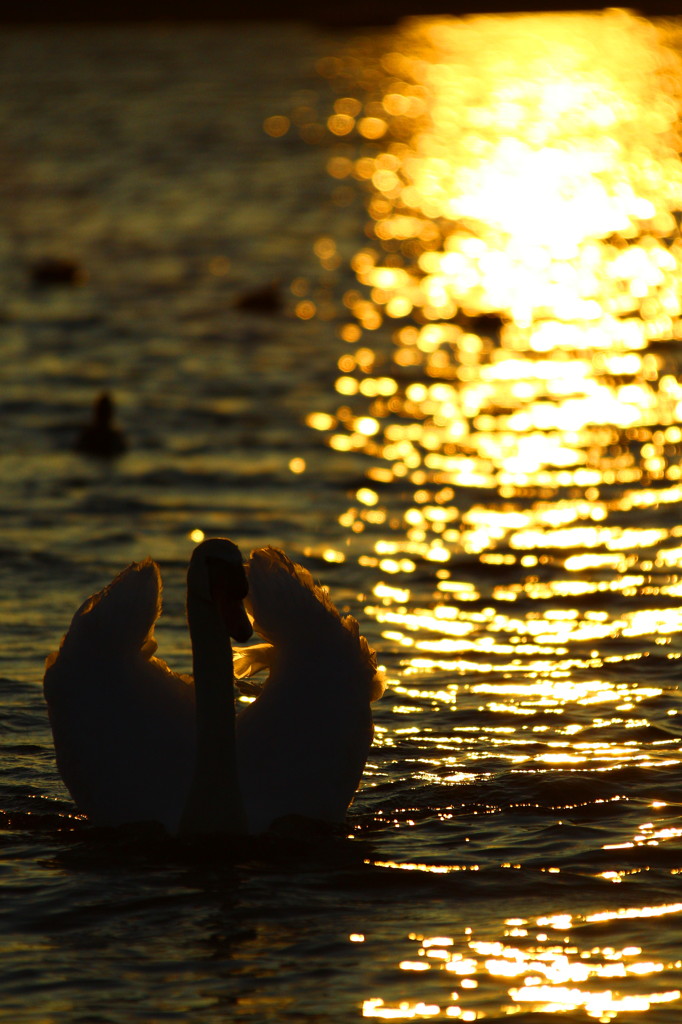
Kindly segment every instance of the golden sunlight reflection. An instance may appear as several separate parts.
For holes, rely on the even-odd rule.
[[[366,188],[370,243],[351,260],[358,284],[342,300],[354,319],[341,332],[352,347],[339,361],[338,393],[345,398],[370,398],[369,415],[340,409],[331,447],[364,450],[380,457],[398,479],[515,491],[522,486],[600,488],[606,484],[679,479],[681,388],[662,345],[680,336],[682,246],[676,217],[682,206],[682,174],[678,134],[680,61],[665,41],[663,31],[623,11],[596,16],[567,15],[408,22],[391,52],[366,52],[321,63],[321,68],[346,95],[336,99],[328,130],[347,141],[329,161],[330,173]],[[389,360],[371,337],[383,322],[396,322]],[[330,414],[313,413],[308,422],[318,429],[333,429]],[[324,263],[331,243],[316,247]]]
[[[652,655],[674,663],[682,630],[682,532],[673,508],[682,502],[682,374],[678,354],[682,333],[682,62],[679,29],[612,8],[602,12],[408,20],[384,38],[369,36],[317,65],[334,95],[326,121],[309,112],[291,119],[306,140],[330,145],[327,165],[340,207],[355,193],[366,205],[365,238],[352,250],[327,234],[314,244],[322,272],[341,285],[335,409],[309,412],[305,422],[342,458],[361,457],[364,469],[339,520],[348,540],[344,558],[356,558],[369,579],[366,607],[401,660],[405,681],[448,674],[450,700],[464,675],[490,678],[499,708],[522,715],[532,705],[561,709],[611,705],[613,714],[633,709],[662,690],[642,685],[633,670],[614,683],[615,666]],[[504,694],[498,685],[518,676],[527,690]]]
[[[496,998],[505,1016],[526,1012],[551,1014],[579,1011],[606,1024],[626,1014],[645,1014],[658,1006],[679,1007],[682,995],[679,989],[666,983],[667,977],[682,966],[682,961],[664,961],[640,945],[612,943],[609,933],[603,943],[595,942],[589,926],[619,920],[680,918],[682,903],[653,906],[630,907],[583,916],[563,912],[535,917],[509,917],[501,930],[502,939],[477,938],[473,927],[451,936],[410,933],[406,938],[406,955],[397,965],[410,981],[415,997],[390,1005],[377,995],[364,999],[362,1016],[378,1019],[410,1020],[414,1019],[475,1020],[488,1016],[488,1012],[471,1007],[474,1001],[480,1007],[480,989],[487,990],[491,1001]],[[429,980],[428,997],[418,998],[422,977]],[[410,867],[388,864],[384,867]]]
[[[682,32],[676,23],[651,23],[628,11],[410,20],[383,37],[372,34],[318,64],[333,96],[327,118],[301,114],[299,132],[312,143],[329,145],[327,166],[338,207],[365,204],[364,238],[319,238],[314,249],[328,293],[336,292],[338,344],[329,408],[309,410],[305,420],[348,471],[338,548],[363,571],[361,603],[379,638],[390,684],[376,715],[376,762],[368,767],[366,786],[380,797],[387,761],[427,791],[428,812],[414,794],[402,809],[374,813],[397,847],[370,861],[376,869],[434,885],[485,886],[498,848],[497,870],[525,878],[554,843],[570,852],[538,868],[538,878],[560,881],[572,910],[510,918],[501,927],[411,935],[390,962],[404,980],[400,988],[367,990],[361,1014],[376,1020],[472,1020],[541,1014],[607,1021],[682,1011],[681,962],[659,952],[655,928],[680,929],[682,904],[661,897],[639,906],[633,894],[643,872],[675,875],[682,828],[670,784],[682,767],[678,680],[682,646],[682,123]],[[429,824],[455,830],[444,857],[410,838],[427,812]],[[496,829],[485,820],[507,821],[522,809],[538,849],[503,824]],[[578,906],[582,876],[597,896]],[[604,891],[627,896],[622,905],[600,903]],[[535,825],[550,807],[552,827]],[[635,776],[645,795],[632,795]]]

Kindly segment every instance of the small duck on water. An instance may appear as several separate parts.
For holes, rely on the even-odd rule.
[[[92,409],[90,422],[83,427],[75,443],[75,450],[83,454],[100,458],[113,458],[127,450],[128,446],[124,433],[113,423],[115,411],[113,399],[108,392],[102,392],[95,400]]]

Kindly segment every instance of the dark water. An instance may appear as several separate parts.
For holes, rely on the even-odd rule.
[[[682,450],[681,27],[610,14],[424,21],[356,39],[293,26],[11,30],[0,40],[2,187],[0,653],[2,875],[0,1015],[13,1022],[439,1020],[679,1021],[682,983],[680,659],[682,655]],[[178,672],[190,669],[183,606],[184,567],[201,535],[228,535],[244,548],[277,543],[319,575],[379,650],[390,685],[375,711],[376,741],[344,840],[259,841],[231,850],[181,848],[155,834],[99,833],[77,818],[57,775],[40,684],[43,664],[79,603],[130,561],[150,554],[160,562],[165,584],[159,651]],[[93,462],[71,450],[94,396],[111,390],[130,450],[114,463]],[[63,282],[47,282],[44,259],[61,260]]]

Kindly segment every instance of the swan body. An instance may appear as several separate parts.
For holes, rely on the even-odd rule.
[[[194,679],[176,674],[155,653],[154,627],[161,610],[161,575],[151,558],[131,565],[78,609],[59,650],[47,658],[44,688],[55,745],[58,769],[78,808],[93,824],[113,826],[134,822],[157,821],[172,835],[215,831],[262,833],[278,818],[292,813],[331,822],[342,821],[360,780],[373,735],[369,703],[383,690],[374,656],[351,619],[342,620],[326,594],[303,569],[274,548],[255,550],[246,566],[249,583],[248,609],[266,644],[235,651],[239,676],[247,679],[265,667],[269,673],[256,698],[234,721],[230,635],[245,640],[248,626],[239,615],[239,598],[209,571],[221,558],[233,567],[235,546],[228,541],[210,540],[196,548],[188,572],[187,616],[193,647]]]

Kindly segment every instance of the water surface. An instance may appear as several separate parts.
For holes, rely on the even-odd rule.
[[[0,1005],[11,1021],[204,1021],[477,1020],[679,1020],[681,979],[679,659],[682,655],[682,491],[680,26],[612,13],[416,21],[357,39],[289,25],[6,31],[0,46],[4,232],[2,247],[2,645],[0,649],[3,964]],[[44,656],[57,645],[74,609],[129,561],[150,554],[160,562],[166,587],[159,651],[179,672],[190,668],[183,610],[183,570],[195,540],[225,534],[244,547],[277,543],[319,575],[377,647],[390,684],[375,713],[376,741],[345,840],[321,845],[257,843],[229,854],[175,848],[161,837],[97,833],[76,817],[56,772],[40,684]],[[92,463],[71,449],[95,394],[112,391],[130,450],[113,464]],[[72,260],[77,283],[41,284],[31,267],[46,257]],[[243,301],[265,288],[269,303]]]

